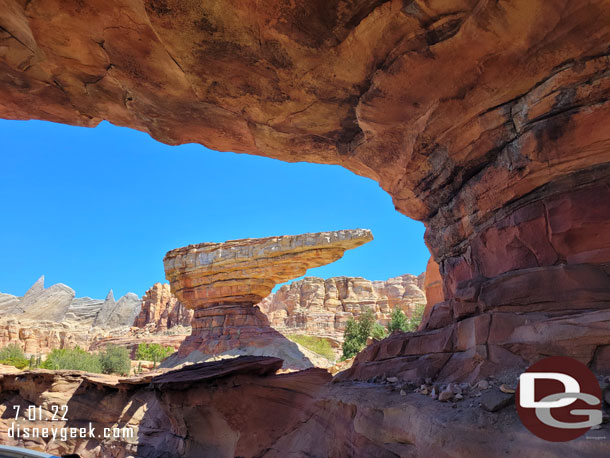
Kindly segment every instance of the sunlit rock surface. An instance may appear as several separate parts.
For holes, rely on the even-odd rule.
[[[329,338],[342,343],[346,323],[349,318],[357,318],[365,310],[370,309],[379,323],[385,325],[389,322],[392,311],[397,307],[410,317],[418,306],[425,306],[426,298],[423,289],[423,276],[406,274],[383,281],[372,281],[357,277],[336,277],[325,279],[313,277],[306,277],[283,286],[258,304],[261,311],[267,315],[272,326],[284,334],[295,333]]]
[[[210,356],[242,354],[276,356],[283,358],[287,367],[303,368],[311,365],[301,354],[296,346],[271,327],[267,318],[255,305],[268,295],[276,284],[301,276],[310,268],[328,264],[342,257],[345,251],[359,246],[372,240],[372,234],[367,230],[357,229],[257,239],[247,239],[217,243],[206,243],[184,247],[168,252],[164,259],[165,271],[173,292],[179,301],[195,311],[192,323],[192,335],[185,340],[176,356],[163,364],[172,365],[186,360],[203,360]]]

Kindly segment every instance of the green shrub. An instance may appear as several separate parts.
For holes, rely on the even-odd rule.
[[[358,324],[358,340],[366,345],[366,341],[371,334],[375,323],[375,318],[373,312],[370,308],[366,308],[363,313],[360,314],[357,320]]]
[[[421,303],[416,305],[411,317],[407,317],[403,311],[397,307],[393,310],[390,321],[387,326],[389,334],[395,331],[410,332],[415,332],[421,323],[423,316],[424,309],[426,304]]]
[[[389,334],[395,331],[399,331],[406,332],[409,326],[409,320],[401,309],[396,306],[392,312],[390,321],[387,326]]]
[[[103,352],[99,354],[99,358],[101,366],[102,372],[106,374],[120,374],[125,376],[129,375],[131,364],[129,352],[126,348],[114,345],[108,345]]]
[[[347,322],[344,334],[344,340],[342,348],[343,351],[342,360],[348,359],[354,356],[365,348],[368,337],[372,337],[379,340],[386,337],[385,331],[381,325],[376,322],[372,310],[367,308],[356,320],[350,317]]]
[[[8,365],[13,366],[19,369],[25,369],[29,364],[29,359],[25,357],[23,350],[16,344],[10,344],[0,350],[0,364]]]
[[[154,343],[149,344],[147,343],[143,343],[138,345],[136,352],[136,359],[141,360],[149,361],[153,361],[155,364],[162,361],[168,357],[175,352],[174,348],[170,346],[163,347],[162,345]]]
[[[407,331],[410,332],[415,332],[418,328],[421,323],[426,304],[422,302],[421,304],[417,304],[415,309],[412,315],[408,320]]]
[[[382,325],[377,322],[375,322],[372,329],[371,333],[371,337],[377,340],[383,340],[388,334],[386,330]]]
[[[348,359],[354,356],[363,349],[366,344],[366,340],[362,343],[359,337],[359,325],[357,321],[351,316],[346,323],[346,327],[344,333],[344,341],[342,345],[342,353],[343,351],[342,359]]]
[[[89,353],[77,346],[75,349],[56,349],[51,352],[41,366],[43,368],[53,370],[78,370],[96,373],[102,373],[102,365],[99,356]]]
[[[302,335],[291,334],[285,336],[292,341],[299,344],[315,353],[320,355],[329,360],[334,361],[335,359],[335,355],[333,351],[329,341],[323,338],[314,336]]]

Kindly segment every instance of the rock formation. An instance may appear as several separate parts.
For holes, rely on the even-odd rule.
[[[140,312],[134,322],[134,326],[142,328],[150,326],[156,331],[163,331],[176,326],[190,326],[194,311],[186,308],[171,292],[169,284],[156,283],[144,294]]]
[[[263,155],[284,160],[338,164],[377,181],[391,195],[397,210],[426,224],[426,241],[443,283],[430,292],[439,301],[429,308],[426,322],[419,333],[393,336],[368,348],[339,379],[371,379],[384,373],[415,380],[421,377],[472,378],[523,367],[544,356],[568,354],[595,368],[604,367],[610,344],[610,128],[610,12],[606,1],[518,0],[509,2],[396,0],[352,2],[299,0],[280,2],[190,3],[162,1],[64,1],[59,15],[56,2],[5,0],[0,23],[0,118],[39,119],[91,127],[103,120],[144,131],[167,144],[198,142],[215,149]],[[600,456],[608,447],[601,441],[579,441],[559,446],[532,440],[513,421],[499,431],[484,417],[450,423],[451,417],[413,399],[399,409],[386,394],[377,398],[358,385],[336,385],[336,396],[319,401],[311,417],[282,438],[285,446],[264,444],[267,456],[301,450],[311,455],[330,456],[342,448],[364,456],[442,456],[450,446],[457,456],[518,455],[524,447],[539,455]],[[243,433],[234,445],[213,445],[237,456],[251,434]],[[219,428],[230,423],[227,416],[212,416],[209,424]],[[194,395],[186,402],[173,398],[181,407],[201,398]],[[439,417],[452,428],[438,428]]]
[[[74,298],[64,317],[64,320],[69,320],[76,321],[83,325],[91,326],[93,323],[104,303],[104,300],[94,299],[87,297],[82,298]]]
[[[10,307],[3,311],[3,316],[10,315],[16,315],[23,319],[52,321],[59,322],[63,320],[74,298],[75,294],[73,290],[67,286],[62,284],[57,284],[45,289],[44,284],[44,276],[41,276],[18,302],[12,301],[6,305]]]
[[[283,286],[277,291],[264,299],[258,305],[262,312],[266,314],[272,326],[282,333],[298,333],[334,339],[341,342],[347,320],[351,317],[357,317],[366,307],[373,311],[377,321],[384,325],[388,322],[393,308],[398,307],[410,316],[417,306],[427,302],[424,293],[420,288],[422,281],[414,275],[407,274],[384,281],[372,281],[357,277],[335,277],[327,279],[308,277]]]
[[[54,372],[41,370],[17,374],[11,367],[0,376],[0,436],[4,443],[24,446],[57,454],[77,453],[83,458],[114,457],[161,458],[183,457],[246,458],[276,458],[292,456],[369,458],[374,457],[471,457],[494,456],[519,457],[527,449],[531,456],[566,458],[593,458],[607,455],[606,438],[610,431],[608,423],[576,440],[565,443],[543,442],[524,429],[513,407],[490,413],[473,402],[499,392],[490,382],[485,388],[466,387],[461,402],[440,402],[415,391],[412,385],[387,379],[379,383],[339,384],[329,383],[331,377],[325,370],[317,369],[279,375],[275,373],[283,362],[275,358],[241,357],[232,360],[192,365],[176,371],[124,379],[116,377],[67,371]],[[38,438],[8,438],[9,427],[87,427],[90,421],[97,434],[86,438],[48,441]],[[52,416],[51,405],[69,405],[68,421],[26,421],[23,414],[31,404],[40,406],[44,419]],[[120,428],[118,436],[106,439],[99,437],[104,428]],[[14,405],[21,405],[21,419],[14,421]]]
[[[0,293],[0,348],[10,344],[17,344],[29,355],[44,355],[56,348],[67,348],[77,346],[87,349],[92,343],[102,341],[112,331],[116,337],[126,335],[133,323],[135,317],[140,309],[141,301],[135,294],[129,293],[115,301],[111,290],[105,301],[89,298],[75,298],[73,289],[63,284],[55,284],[48,288],[44,288],[44,276],[41,276],[23,297],[19,297]]]
[[[192,323],[192,335],[186,339],[176,358],[167,364],[176,364],[186,358],[202,360],[212,355],[233,354],[254,354],[283,357],[288,367],[303,367],[304,363],[296,346],[270,327],[267,318],[255,305],[268,295],[276,284],[301,276],[310,268],[328,264],[342,257],[345,251],[359,246],[373,239],[370,231],[357,229],[332,232],[229,241],[222,243],[203,243],[173,250],[167,253],[164,260],[165,271],[173,292],[182,303],[195,311]]]
[[[443,280],[443,300],[431,310],[427,341],[443,333],[447,345],[428,347],[438,358],[456,357],[503,366],[522,365],[543,355],[570,354],[589,364],[609,345],[608,282],[610,208],[607,204],[610,181],[610,80],[609,71],[610,13],[605,1],[519,0],[512,2],[446,1],[266,2],[264,9],[249,1],[220,8],[214,1],[201,5],[157,1],[64,3],[59,16],[55,2],[6,0],[0,23],[0,117],[12,119],[40,119],[92,127],[104,119],[150,133],[156,139],[171,144],[198,142],[214,149],[264,155],[284,160],[338,164],[377,181],[392,195],[397,210],[427,224],[426,239]],[[459,327],[471,327],[475,321],[484,336],[453,344]]]
[[[18,320],[4,317],[0,322],[0,349],[10,344],[16,344],[21,347],[26,355],[47,355],[52,349],[71,348],[77,346],[88,348],[91,341],[95,339],[97,332],[91,332],[90,327],[84,327],[75,322],[68,321],[61,323],[46,321]]]
[[[116,302],[111,289],[105,300],[92,299],[88,297],[82,298],[75,298],[74,290],[61,283],[53,285],[48,288],[44,288],[44,276],[41,276],[30,288],[23,297],[19,297],[0,293],[0,312],[3,318],[12,318],[20,320],[46,321],[60,323],[67,321],[74,321],[83,326],[95,326],[105,328],[127,326],[131,326],[140,307],[140,299],[133,293],[127,293]]]
[[[10,311],[15,311],[17,305],[19,304],[20,298],[16,296],[10,294],[0,293],[0,312],[3,314],[7,313]]]
[[[128,293],[121,297],[119,301],[115,301],[113,291],[110,290],[93,323],[93,326],[108,329],[132,325],[141,308],[141,301],[135,293]]]

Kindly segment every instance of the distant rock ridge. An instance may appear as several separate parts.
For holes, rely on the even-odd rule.
[[[272,327],[285,334],[297,333],[331,338],[342,342],[346,323],[349,318],[358,317],[366,308],[370,308],[375,315],[376,320],[385,325],[389,321],[392,310],[397,307],[410,316],[418,305],[426,303],[426,297],[423,290],[425,274],[418,275],[405,274],[382,281],[373,281],[358,277],[334,277],[326,279],[314,277],[307,277],[282,286],[279,290],[263,299],[257,306],[266,314]]]
[[[133,293],[128,293],[123,296],[116,302],[114,298],[113,291],[110,290],[97,315],[92,326],[110,329],[123,326],[131,326],[140,310],[141,302],[138,296]]]
[[[74,290],[66,285],[60,283],[44,288],[45,279],[44,274],[30,287],[23,297],[0,293],[0,317],[4,319],[9,318],[21,321],[28,320],[47,321],[59,323],[67,321],[75,321],[84,327],[93,326],[107,329],[124,326],[131,326],[140,309],[140,299],[135,293],[128,293],[116,301],[111,289],[105,300],[93,299],[88,297],[76,298]]]

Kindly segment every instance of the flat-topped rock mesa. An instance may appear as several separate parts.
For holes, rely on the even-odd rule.
[[[133,325],[140,328],[151,327],[154,331],[161,332],[177,326],[190,327],[194,312],[192,309],[187,309],[171,292],[169,283],[156,283],[143,295],[142,300],[141,309],[135,320]]]
[[[192,335],[185,340],[178,353],[168,364],[177,364],[187,358],[202,360],[212,355],[233,354],[247,354],[277,356],[285,360],[286,367],[302,367],[307,366],[295,344],[289,341],[271,327],[267,318],[255,305],[270,293],[275,285],[303,275],[310,268],[328,264],[342,257],[345,251],[359,246],[372,240],[372,234],[367,230],[357,229],[337,231],[230,241],[223,243],[206,243],[188,246],[168,252],[164,260],[165,271],[173,292],[185,306],[195,310],[192,326]]]
[[[373,281],[358,277],[334,277],[326,279],[309,277],[284,285],[263,300],[258,305],[262,312],[266,314],[272,327],[283,333],[297,333],[332,338],[342,343],[346,323],[349,318],[357,318],[367,307],[374,312],[376,320],[384,325],[388,323],[393,309],[398,306],[409,317],[417,307],[427,303],[423,290],[424,274],[418,276],[406,274],[383,281]]]

